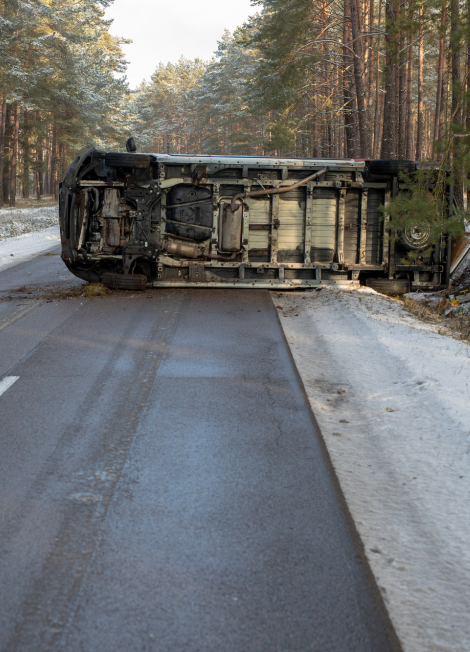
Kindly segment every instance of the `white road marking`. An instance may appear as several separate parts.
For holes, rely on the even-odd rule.
[[[19,378],[18,376],[7,376],[1,381],[0,382],[0,396],[8,390]]]

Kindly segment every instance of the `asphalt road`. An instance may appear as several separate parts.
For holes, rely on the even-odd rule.
[[[43,256],[0,273],[0,378],[12,383],[0,397],[0,651],[123,652],[143,651],[186,652],[385,652],[399,648],[346,509],[287,346],[268,292],[235,290],[167,290],[93,298],[54,299],[56,286],[77,285],[56,256]]]

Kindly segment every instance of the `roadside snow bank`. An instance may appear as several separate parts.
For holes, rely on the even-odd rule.
[[[0,210],[0,239],[14,237],[24,234],[42,230],[58,224],[58,205],[55,206],[19,209],[20,208],[8,208]]]
[[[54,226],[44,229],[39,232],[30,233],[17,237],[0,240],[0,271],[31,259],[32,257],[48,250],[60,244],[60,235],[59,226]]]
[[[470,644],[470,358],[468,345],[439,334],[438,327],[423,323],[410,316],[399,303],[366,289],[355,292],[333,289],[307,293],[272,293],[288,341],[372,568],[405,651],[469,652]]]

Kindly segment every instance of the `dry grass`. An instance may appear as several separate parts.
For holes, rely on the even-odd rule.
[[[445,296],[445,292],[442,292],[442,299],[438,305],[433,306],[425,302],[416,301],[408,297],[403,297],[403,305],[414,317],[426,323],[434,325],[438,327],[441,334],[450,336],[459,340],[470,342],[470,315],[463,313],[452,313],[446,317],[445,312],[451,307],[449,302]]]
[[[68,297],[78,298],[82,297],[85,298],[89,298],[106,296],[110,294],[112,291],[101,283],[88,283],[78,290],[73,290],[64,294]]]

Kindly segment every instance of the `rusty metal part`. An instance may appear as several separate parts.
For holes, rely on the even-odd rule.
[[[229,261],[234,260],[238,252],[234,250],[230,256],[216,255],[206,253],[202,254],[205,258],[223,261]]]
[[[297,183],[292,185],[278,188],[265,189],[257,191],[246,192],[237,194],[232,198],[231,207],[232,211],[234,212],[236,208],[235,202],[239,199],[249,197],[271,195],[275,195],[291,191],[301,186],[306,183],[315,179],[323,175],[330,170],[327,165],[325,168],[309,176]]]
[[[198,186],[201,181],[207,177],[206,165],[197,165],[194,169],[193,173],[192,174],[192,180],[194,184],[194,185]]]
[[[81,255],[83,256],[84,260],[89,260],[89,258],[88,254],[84,248],[83,247],[78,250]],[[69,262],[71,265],[71,261],[67,260],[69,261],[65,261],[65,262]]]
[[[120,245],[124,245],[126,243],[125,232],[125,220],[123,219],[121,219],[121,224],[120,241]]]
[[[120,193],[118,189],[110,188],[105,188],[104,193],[102,212],[102,218],[106,219],[105,224],[104,234],[106,242],[109,247],[114,247],[119,246],[121,239],[121,225],[119,224],[120,212]]]
[[[118,219],[109,218],[107,221],[105,232],[106,242],[109,247],[115,247],[119,246],[121,240],[120,235],[121,228]]]
[[[190,258],[194,259],[201,256],[201,250],[196,246],[184,243],[176,242],[171,240],[167,240],[163,242],[162,247],[167,253],[180,256],[184,258]]]
[[[93,205],[91,208],[92,213],[96,213],[98,211],[99,207],[99,193],[97,188],[91,187],[87,189],[89,193],[93,198]]]
[[[188,281],[195,283],[203,282],[205,279],[205,269],[203,264],[194,263],[189,265],[188,274]]]
[[[231,256],[219,256],[206,253],[197,247],[198,246],[178,242],[171,240],[166,240],[162,242],[154,238],[155,242],[165,251],[169,254],[180,256],[184,258],[196,259],[200,257],[225,261],[233,260],[237,252],[233,252]]]
[[[232,206],[227,203],[224,207],[222,217],[221,249],[224,251],[238,252],[241,248],[242,227],[243,215],[243,204],[241,203],[237,206],[235,211],[232,210]]]

